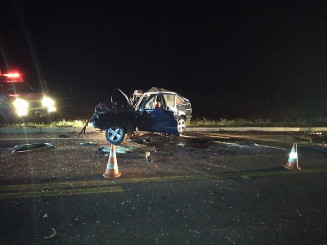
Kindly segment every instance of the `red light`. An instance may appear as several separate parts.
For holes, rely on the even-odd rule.
[[[11,78],[15,78],[20,77],[20,74],[18,73],[10,73],[8,74],[3,74],[3,76],[10,77]]]

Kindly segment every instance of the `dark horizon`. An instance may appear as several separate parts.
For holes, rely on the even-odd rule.
[[[199,2],[185,1],[145,2],[123,1],[119,2],[41,1],[26,2],[17,0],[1,3],[0,32],[1,70],[16,69],[30,81],[46,80],[51,92],[58,97],[81,97],[92,102],[107,99],[113,89],[117,87],[130,94],[135,89],[148,89],[155,86],[173,90],[190,99],[194,108],[194,113],[204,116],[210,113],[221,115],[249,113],[260,117],[261,113],[278,108],[294,107],[307,111],[319,109],[322,113],[326,111],[326,72],[325,65],[327,58],[326,48],[327,34],[325,30],[327,23],[325,12],[327,3],[323,1],[313,1],[304,3],[300,1],[203,1]]]

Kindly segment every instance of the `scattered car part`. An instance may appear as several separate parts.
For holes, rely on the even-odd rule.
[[[97,143],[93,142],[81,142],[80,145],[84,146],[97,145]]]
[[[52,148],[53,146],[52,144],[48,143],[34,143],[30,144],[27,144],[17,145],[13,147],[13,151],[12,154],[16,153],[17,152],[22,152],[31,151],[36,149],[47,148]]]
[[[56,236],[56,230],[54,228],[50,228],[52,229],[52,234],[51,234],[48,236],[44,237],[44,239],[50,239]]]
[[[148,163],[151,162],[152,159],[150,155],[152,154],[148,151],[145,153],[145,157]]]
[[[132,150],[132,147],[128,146],[124,146],[120,145],[118,147],[117,145],[115,149],[116,153],[120,153],[124,154]],[[104,154],[110,154],[110,148],[101,146],[101,147],[98,148],[98,152]]]

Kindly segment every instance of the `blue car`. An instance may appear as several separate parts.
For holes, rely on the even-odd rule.
[[[133,101],[126,96],[119,88],[116,95],[112,97],[111,101],[107,103],[100,103],[96,106],[95,111],[90,119],[90,121],[94,127],[105,131],[105,136],[108,142],[115,145],[119,144],[124,140],[125,134],[132,133],[137,130],[142,131],[156,132],[173,135],[179,135],[178,126],[178,120],[176,114],[171,110],[162,96],[158,93],[153,93],[146,96],[141,96],[138,101]]]

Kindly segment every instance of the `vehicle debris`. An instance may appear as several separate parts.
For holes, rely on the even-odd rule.
[[[93,142],[81,142],[80,145],[84,146],[97,145],[97,143]]]
[[[23,152],[37,150],[42,149],[55,147],[52,144],[48,143],[33,143],[31,144],[27,144],[17,145],[13,147],[12,155],[13,154],[17,152]]]
[[[145,157],[148,163],[152,161],[152,158],[149,156],[152,154],[148,151],[145,153]]]
[[[52,234],[50,236],[44,237],[44,239],[48,239],[53,238],[56,234],[56,230],[54,228],[50,228],[52,229]]]
[[[124,154],[132,150],[134,148],[130,146],[126,146],[118,145],[120,146],[116,146],[115,149],[116,153],[119,153]],[[98,152],[102,154],[110,154],[110,148],[102,146],[98,148]]]
[[[61,134],[57,137],[62,138],[68,138],[70,137],[66,134]]]
[[[147,144],[151,142],[151,140],[148,136],[147,138],[143,139],[143,143],[146,143]]]
[[[101,147],[98,148],[98,152],[102,154],[109,154],[110,153],[110,149],[106,147],[101,146]]]
[[[241,179],[245,180],[249,180],[251,177],[248,175],[241,175],[241,177],[240,175]]]
[[[327,135],[322,132],[315,132],[309,131],[311,132],[306,132],[303,134],[294,134],[293,137],[299,138],[299,139],[307,141],[310,145],[321,146],[326,146],[327,142]]]

